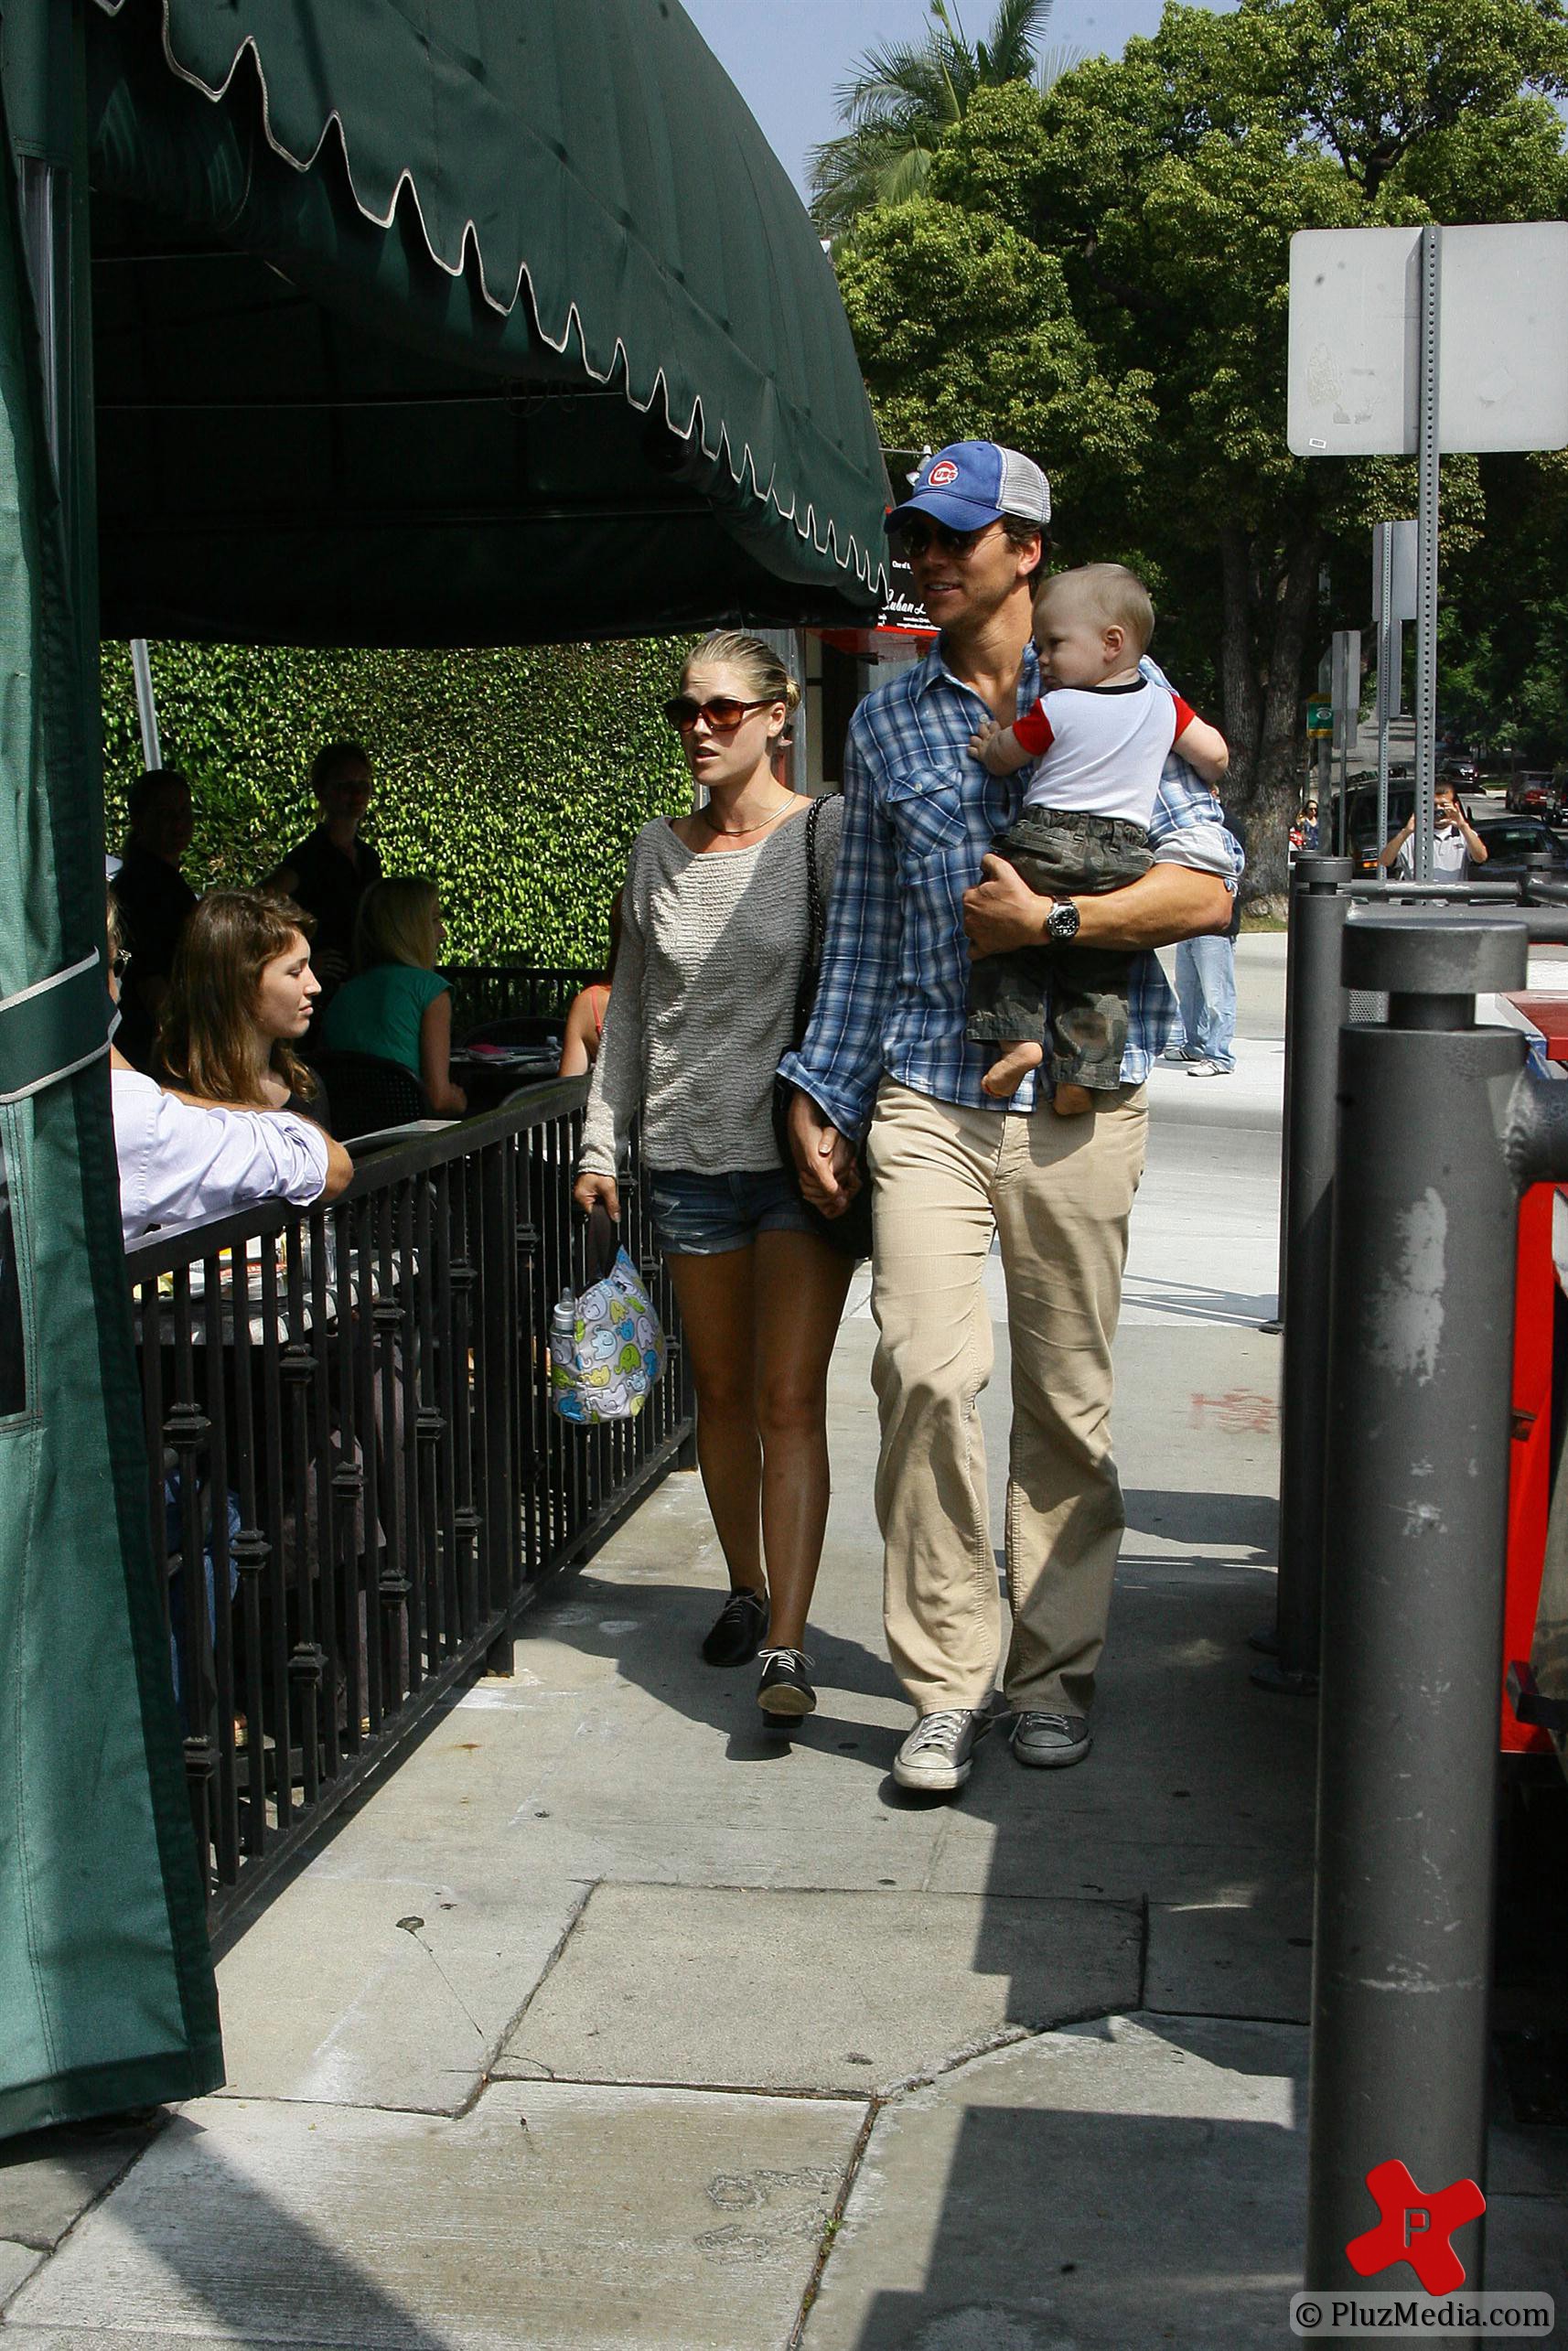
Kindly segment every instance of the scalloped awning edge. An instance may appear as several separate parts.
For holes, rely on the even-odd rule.
[[[330,107],[313,149],[303,158],[291,151],[274,130],[265,70],[253,32],[242,35],[221,81],[214,87],[175,54],[168,0],[159,0],[164,55],[171,74],[216,105],[223,102],[248,50],[252,56],[262,95],[263,132],[272,151],[302,176],[315,169],[336,125],[348,193],[362,218],[384,231],[392,228],[403,188],[407,188],[426,252],[434,264],[455,280],[465,275],[471,238],[481,297],[501,317],[511,315],[526,285],[532,322],[542,341],[559,356],[565,356],[575,332],[583,370],[597,385],[612,382],[619,362],[628,406],[647,416],[662,392],[664,419],[675,439],[690,442],[706,422],[702,395],[694,391],[686,427],[677,425],[671,413],[665,364],[659,362],[646,400],[635,392],[631,355],[618,330],[607,366],[601,370],[590,356],[587,333],[577,299],[569,299],[564,330],[558,341],[541,322],[532,272],[523,260],[510,300],[499,298],[488,284],[478,230],[471,215],[464,221],[456,261],[446,260],[434,242],[412,168],[404,166],[396,179],[388,210],[382,215],[361,196],[355,183],[348,131],[339,108]],[[886,597],[888,582],[880,558],[875,562],[853,532],[847,534],[847,552],[840,553],[838,527],[830,516],[824,533],[817,525],[815,503],[808,502],[802,520],[795,499],[787,510],[770,480],[762,486],[749,440],[743,440],[741,465],[735,464],[727,426],[721,423],[716,446],[710,446],[704,428],[696,443],[708,464],[725,467],[738,490],[749,484],[751,498],[772,510],[819,554],[854,574],[869,591]],[[119,16],[126,0],[95,0],[102,14]]]

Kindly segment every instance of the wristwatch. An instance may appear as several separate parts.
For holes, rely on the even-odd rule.
[[[1054,943],[1066,943],[1076,938],[1080,927],[1080,913],[1076,904],[1069,898],[1055,900],[1046,921],[1046,935]]]

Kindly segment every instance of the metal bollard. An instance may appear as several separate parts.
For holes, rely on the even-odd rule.
[[[1345,2249],[1379,2217],[1365,2178],[1375,2164],[1398,2158],[1425,2191],[1483,2176],[1498,1703],[1510,1434],[1510,1384],[1518,1190],[1568,1162],[1568,1088],[1528,1076],[1520,1035],[1473,1025],[1477,992],[1521,986],[1527,971],[1525,925],[1474,911],[1357,910],[1343,934],[1346,986],[1389,993],[1388,1025],[1345,1027],[1342,1039],[1329,1377],[1330,1396],[1310,2114],[1306,2284],[1325,2292],[1359,2283]],[[1457,2249],[1473,2283],[1480,2279],[1480,2249],[1462,2231]]]
[[[1287,1078],[1282,1181],[1285,1296],[1282,1383],[1279,1562],[1273,1657],[1250,1670],[1259,1687],[1288,1694],[1308,1694],[1316,1688],[1323,1549],[1323,1492],[1327,1393],[1327,1300],[1332,1245],[1338,1037],[1345,1009],[1339,964],[1353,864],[1343,857],[1304,856],[1296,862],[1287,967]]]

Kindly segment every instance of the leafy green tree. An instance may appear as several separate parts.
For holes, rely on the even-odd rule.
[[[1440,612],[1439,649],[1440,706],[1445,725],[1466,742],[1479,743],[1499,766],[1514,757],[1536,768],[1562,765],[1568,744],[1568,585],[1563,556],[1568,542],[1568,453],[1484,457],[1479,464],[1487,529],[1473,553],[1449,578]]]
[[[847,132],[813,150],[811,162],[814,217],[824,234],[841,237],[871,205],[903,199],[921,188],[942,134],[959,120],[977,90],[1034,78],[1039,66],[1038,45],[1053,0],[1000,0],[986,38],[970,44],[956,9],[943,0],[930,0],[931,23],[922,42],[875,46],[863,54],[835,96]]]
[[[1326,563],[1341,573],[1344,618],[1363,618],[1371,521],[1413,510],[1413,467],[1400,462],[1293,459],[1284,443],[1289,237],[1298,229],[1560,217],[1568,208],[1563,123],[1551,101],[1568,91],[1568,19],[1559,0],[1246,0],[1227,16],[1172,3],[1155,37],[1077,67],[1043,93],[1020,83],[978,90],[941,142],[919,195],[870,211],[838,262],[842,286],[886,439],[900,446],[988,432],[1039,456],[1057,483],[1061,551],[1071,562],[1117,554],[1147,569],[1163,616],[1159,650],[1194,691],[1218,699],[1232,746],[1238,800],[1253,817],[1255,881],[1280,886],[1289,811],[1298,788],[1305,666],[1320,649],[1319,576]],[[1450,569],[1477,544],[1484,510],[1477,462],[1447,461],[1444,544]]]

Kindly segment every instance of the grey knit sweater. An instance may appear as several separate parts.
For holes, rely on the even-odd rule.
[[[666,819],[651,822],[636,836],[622,899],[622,939],[585,1118],[579,1168],[612,1175],[634,1116],[643,1112],[643,1152],[649,1165],[712,1175],[768,1169],[779,1164],[770,1116],[777,1063],[789,1048],[808,931],[805,811],[746,849],[698,854],[682,843]],[[831,887],[842,822],[843,801],[835,794],[817,822],[816,853],[824,905]]]

